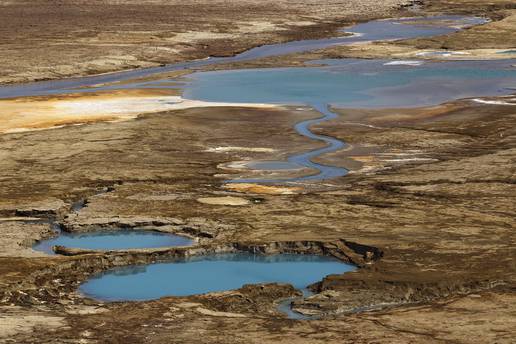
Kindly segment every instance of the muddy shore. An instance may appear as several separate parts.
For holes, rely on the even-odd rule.
[[[249,107],[189,108],[145,114],[126,121],[107,122],[93,118],[88,124],[0,135],[0,248],[0,342],[13,343],[192,343],[437,343],[510,343],[516,335],[516,289],[515,239],[516,213],[513,209],[516,192],[516,106],[483,104],[467,99],[427,108],[367,110],[334,109],[341,117],[311,129],[317,133],[333,136],[350,144],[352,148],[323,156],[317,161],[351,169],[348,176],[325,182],[286,187],[226,184],[228,177],[256,175],[249,170],[235,168],[234,162],[253,160],[280,160],[295,152],[318,148],[319,144],[296,134],[292,124],[320,115],[311,109],[290,107],[255,108]],[[291,321],[276,309],[279,300],[298,294],[291,286],[273,284],[242,287],[238,290],[192,297],[171,297],[153,301],[105,303],[81,297],[76,291],[77,285],[95,273],[115,266],[160,261],[176,256],[236,251],[319,253],[331,255],[361,267],[355,272],[329,277],[310,287],[316,295],[295,302],[293,309],[322,316],[318,321]],[[74,233],[96,229],[143,228],[198,237],[199,245],[187,249],[139,250],[119,252],[90,252],[60,248],[61,255],[49,257],[30,249],[35,241],[52,236],[52,223]],[[486,42],[486,32],[498,32],[498,21],[448,37],[381,44],[413,56],[422,49],[443,48],[472,50],[471,39]],[[386,52],[372,45],[368,47],[341,47],[307,54],[251,62],[234,67],[290,65],[321,57],[384,57]],[[426,11],[465,12],[508,19],[514,13],[510,1],[456,1],[430,1]],[[507,49],[506,31],[483,44],[482,49]],[[10,74],[3,81],[33,80],[41,76]],[[102,72],[104,65],[84,71],[79,65],[69,75]],[[294,34],[274,36],[269,42],[308,34],[293,28]],[[197,49],[176,58],[196,58]],[[44,78],[69,74],[43,71]],[[0,2],[16,10],[18,2]],[[16,68],[27,71],[25,59]],[[241,49],[246,43],[237,39],[237,49]],[[316,30],[313,37],[328,33]],[[322,10],[321,18],[332,14]]]

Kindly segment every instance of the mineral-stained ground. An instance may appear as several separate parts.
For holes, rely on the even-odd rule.
[[[249,170],[234,168],[234,162],[245,160],[279,160],[294,153],[321,146],[295,133],[293,123],[320,115],[311,109],[282,106],[263,108],[235,107],[203,107],[150,113],[122,121],[87,120],[87,124],[0,134],[0,342],[15,343],[512,343],[516,337],[516,210],[516,106],[481,104],[467,99],[425,108],[364,110],[334,109],[340,116],[311,130],[347,141],[351,148],[320,157],[319,162],[346,167],[351,174],[325,182],[283,187],[224,183],[229,177],[254,175]],[[177,1],[0,1],[1,42],[2,81],[11,82],[85,74],[235,52],[261,43],[327,35],[344,23],[381,16],[407,15],[397,1],[325,1],[313,7],[313,2],[197,1],[184,5]],[[354,272],[329,277],[312,286],[314,296],[294,302],[294,310],[322,316],[318,320],[296,321],[277,311],[277,301],[297,293],[289,285],[247,285],[238,290],[191,297],[168,297],[153,301],[107,303],[85,298],[75,290],[90,275],[114,266],[151,262],[185,254],[248,249],[269,252],[330,253],[361,267]],[[388,51],[409,56],[422,49],[463,49],[487,58],[494,56],[487,50],[514,48],[515,7],[512,1],[436,1],[424,1],[419,10],[487,14],[495,21],[477,28],[437,38],[333,48],[316,52],[247,63],[241,66],[289,65],[320,57],[384,57]],[[97,253],[61,248],[62,255],[48,256],[30,249],[34,242],[52,235],[51,223],[58,223],[67,231],[87,231],[93,228],[145,228],[200,237],[198,247]],[[113,64],[110,59],[133,62]]]

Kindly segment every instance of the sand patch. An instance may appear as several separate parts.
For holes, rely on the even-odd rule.
[[[233,183],[229,184],[225,184],[223,187],[230,190],[235,191],[241,192],[261,194],[282,195],[287,195],[294,194],[303,189],[296,187],[272,186],[261,185],[259,184],[245,183]]]
[[[19,333],[25,333],[33,331],[38,327],[43,327],[47,330],[52,328],[63,327],[65,326],[64,318],[60,317],[46,315],[44,314],[38,315],[31,312],[24,311],[20,308],[16,307],[5,307],[0,310],[0,338],[9,337]]]
[[[214,311],[204,308],[198,307],[200,308],[196,308],[196,310],[197,312],[202,314],[205,315],[217,317],[235,317],[242,318],[246,317],[246,316],[242,314],[226,312]]]
[[[417,66],[422,64],[428,60],[496,60],[512,58],[516,55],[504,48],[499,49],[493,48],[487,48],[452,50],[448,49],[419,49],[411,46],[399,44],[391,42],[361,42],[355,44],[333,47],[322,50],[331,54],[331,56],[349,57],[366,58],[381,58],[395,59],[384,64],[387,66],[392,65],[406,65]]]
[[[131,90],[129,91],[122,91],[80,94],[52,97],[29,97],[0,100],[0,132],[7,133],[53,128],[65,125],[80,124],[101,121],[116,121],[132,119],[142,114],[178,110],[200,107],[222,107],[233,106],[244,107],[273,108],[277,105],[262,104],[210,102],[185,99],[177,95],[173,95],[167,91],[147,91]]]
[[[49,235],[50,231],[49,225],[45,223],[29,223],[17,221],[0,221],[0,231],[2,235],[0,238],[0,246],[2,249],[0,253],[0,257],[43,257],[47,254],[32,250],[32,245],[43,238]]]
[[[199,198],[196,200],[200,203],[212,205],[219,205],[240,206],[249,205],[250,201],[244,198],[239,197],[227,196],[225,197],[211,197]]]
[[[209,148],[204,151],[209,152],[214,152],[218,153],[235,152],[273,152],[276,150],[271,148],[257,147],[241,147],[231,146],[229,147],[215,147]]]

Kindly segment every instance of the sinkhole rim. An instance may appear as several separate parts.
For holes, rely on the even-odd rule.
[[[309,290],[310,286],[321,282],[327,277],[331,275],[340,275],[358,271],[361,267],[360,264],[345,260],[331,254],[318,253],[288,252],[273,253],[253,252],[245,250],[237,250],[239,251],[219,252],[213,252],[171,257],[164,260],[153,261],[146,263],[133,264],[118,266],[114,266],[102,271],[96,272],[90,275],[76,286],[76,290],[81,297],[99,302],[112,304],[115,303],[131,303],[155,301],[167,298],[186,298],[203,296],[239,290],[246,285],[257,286],[271,284],[288,285],[299,291]],[[213,290],[204,292],[179,295],[172,293],[154,297],[145,297],[134,299],[129,298],[103,297],[101,295],[84,291],[83,287],[89,282],[100,279],[108,275],[131,268],[155,266],[173,264],[177,263],[184,264],[207,261],[228,261],[224,257],[235,256],[257,257],[267,259],[283,256],[300,258],[307,257],[323,259],[322,263],[337,263],[347,270],[338,272],[332,272],[316,278],[317,279],[305,286],[295,286],[292,282],[274,281],[255,282],[255,283],[244,282],[238,286],[227,289]],[[274,263],[274,260],[269,262],[265,261],[260,263],[267,264]]]

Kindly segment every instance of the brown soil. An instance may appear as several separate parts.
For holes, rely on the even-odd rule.
[[[293,3],[289,1],[213,0],[180,1],[158,0],[137,1],[133,0],[62,0],[58,1],[39,0],[35,1],[0,1],[0,59],[2,63],[0,74],[0,83],[22,82],[108,72],[216,56],[231,55],[253,47],[273,42],[329,36],[345,23],[379,17],[393,15],[400,4],[407,4],[408,0],[385,0],[381,2],[370,0],[349,0],[344,2],[335,0],[317,1],[304,0]]]

